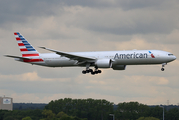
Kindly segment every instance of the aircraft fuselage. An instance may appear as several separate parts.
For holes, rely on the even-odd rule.
[[[89,52],[70,52],[68,53],[81,56],[85,56],[92,57],[98,59],[110,59],[113,61],[112,64],[113,66],[118,65],[141,65],[154,64],[158,64],[167,63],[172,61],[176,59],[176,57],[170,53],[168,52],[158,50],[132,50],[130,51],[107,51]],[[33,64],[35,64],[50,67],[67,67],[78,66],[82,66],[76,63],[78,62],[75,60],[70,59],[66,57],[64,57],[55,53],[42,53],[39,55],[39,59],[41,58],[43,61],[34,62],[24,61],[20,59],[16,59],[16,60]],[[151,52],[152,51],[152,53],[149,53],[149,51]]]

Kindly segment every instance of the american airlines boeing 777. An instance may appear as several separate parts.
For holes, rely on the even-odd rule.
[[[83,74],[90,73],[93,75],[96,74],[103,72],[98,68],[111,68],[114,70],[124,70],[126,69],[126,65],[142,65],[161,64],[162,66],[161,70],[164,71],[164,66],[168,63],[175,60],[176,58],[174,55],[168,52],[163,51],[159,50],[138,50],[118,51],[106,51],[86,52],[64,52],[51,49],[44,47],[39,47],[41,48],[52,52],[54,53],[40,53],[22,36],[19,32],[15,32],[14,34],[16,38],[19,47],[22,54],[22,56],[20,56],[4,55],[7,57],[11,57],[18,61],[32,64],[50,67],[74,67],[72,66],[86,67],[86,69],[82,71]],[[94,66],[94,70],[89,68]]]

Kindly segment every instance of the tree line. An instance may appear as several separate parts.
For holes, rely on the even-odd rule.
[[[33,109],[42,109],[43,110],[47,104],[43,103],[13,103],[13,110],[20,110]]]
[[[10,111],[0,110],[0,120],[113,120],[113,117],[108,114],[114,114],[115,116],[115,120],[161,120],[163,116],[163,108],[162,108],[158,106],[154,107],[150,107],[144,104],[143,104],[136,102],[127,102],[119,103],[114,109],[114,103],[108,101],[103,99],[79,99],[63,98],[65,99],[61,99],[53,101],[53,100],[48,104],[47,104],[43,110],[38,109],[32,110],[16,110]],[[174,108],[167,111],[166,108],[164,112],[165,114],[165,120],[179,120],[179,110],[178,108]]]

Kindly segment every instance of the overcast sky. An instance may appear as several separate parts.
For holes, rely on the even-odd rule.
[[[116,104],[122,102],[137,101],[141,103],[151,105],[162,104],[166,105],[168,99],[170,104],[179,104],[179,61],[177,60],[167,65],[164,72],[161,72],[161,65],[127,66],[126,71],[114,71],[111,69],[104,69],[102,74],[92,76],[91,74],[82,75],[81,71],[86,68],[79,67],[69,68],[50,68],[21,63],[5,57],[3,55],[8,54],[21,56],[18,46],[13,33],[20,32],[39,52],[43,53],[48,52],[37,47],[43,46],[61,51],[69,52],[88,51],[99,51],[143,49],[155,49],[167,51],[173,53],[176,57],[179,56],[179,0],[102,0],[60,0],[56,1],[42,0],[35,1],[25,0],[1,0],[0,3],[0,85],[0,96],[6,95],[13,98],[15,103],[20,102],[47,103],[53,100],[69,97],[72,98],[82,98],[105,99]]]

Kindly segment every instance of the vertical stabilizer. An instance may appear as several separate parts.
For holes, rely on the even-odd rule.
[[[35,48],[22,36],[19,32],[15,32],[14,34],[16,38],[18,45],[22,54],[22,57],[32,57],[39,56],[39,54],[37,50],[35,50]]]

